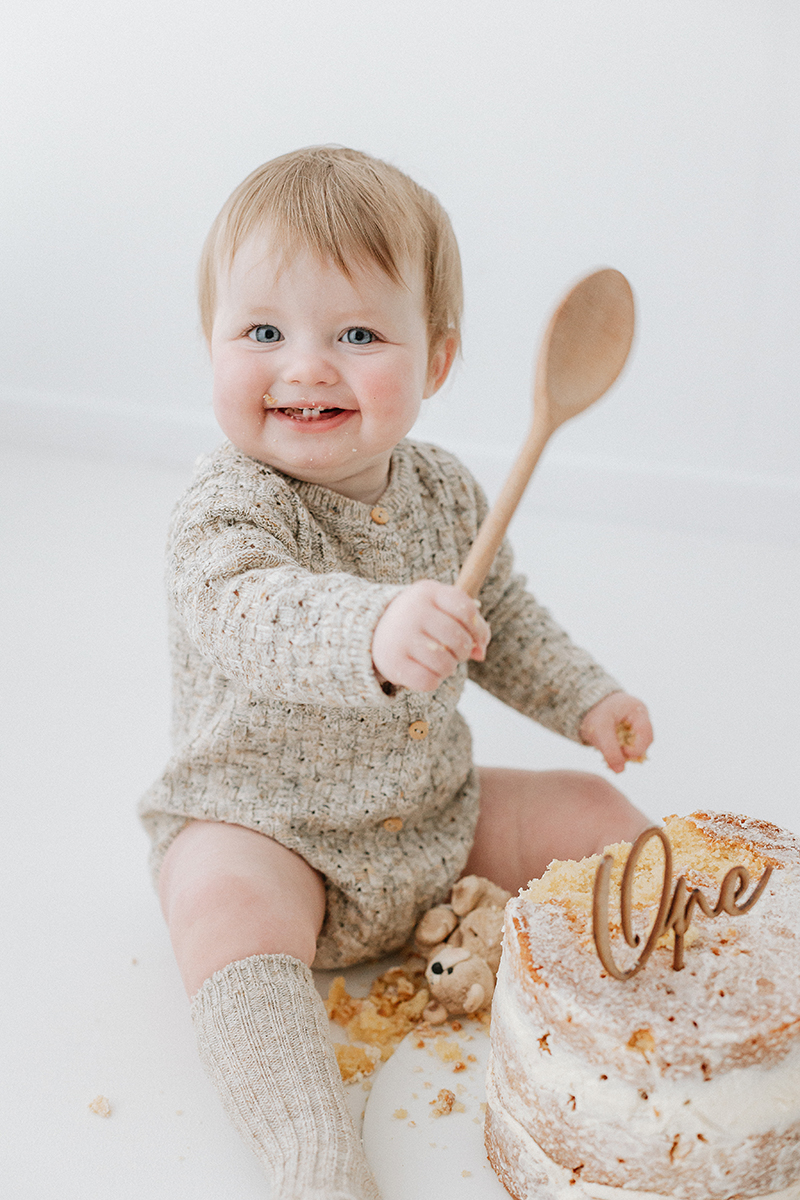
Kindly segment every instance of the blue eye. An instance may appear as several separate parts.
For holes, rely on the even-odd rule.
[[[248,337],[255,341],[264,344],[270,344],[278,342],[282,339],[282,335],[278,329],[272,325],[267,324],[253,327],[248,333]]]
[[[354,327],[346,331],[343,335],[341,340],[349,344],[358,345],[366,345],[376,340],[375,336],[371,331],[361,327]]]

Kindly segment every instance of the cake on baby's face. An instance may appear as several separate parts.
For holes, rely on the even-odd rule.
[[[675,970],[674,934],[661,938],[640,971],[624,982],[612,976],[599,959],[593,935],[592,903],[599,858],[556,864],[506,907],[504,949],[493,1005],[487,1100],[486,1143],[492,1165],[508,1191],[519,1200],[551,1200],[588,1195],[599,1200],[636,1200],[636,1193],[699,1200],[780,1196],[780,1200],[800,1200],[800,842],[793,834],[768,823],[730,814],[695,813],[690,818],[666,818],[666,831],[674,853],[671,891],[681,874],[715,906],[724,876],[735,866],[745,866],[754,883],[738,892],[741,907],[768,867],[773,870],[756,904],[742,915],[696,913],[685,939],[683,970]],[[644,846],[634,874],[632,926],[642,940],[637,948],[628,947],[620,932],[620,881],[629,844],[607,848],[615,860],[608,911],[613,959],[622,974],[636,963],[659,906],[664,876],[664,850],[656,836]]]

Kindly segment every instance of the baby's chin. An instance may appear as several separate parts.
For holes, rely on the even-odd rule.
[[[390,466],[394,446],[367,455],[357,446],[321,436],[317,442],[313,432],[307,436],[303,430],[287,444],[285,433],[294,434],[294,428],[287,430],[285,421],[277,431],[278,437],[272,436],[268,420],[256,436],[246,434],[229,423],[229,427],[221,426],[229,441],[243,454],[295,480],[316,485],[366,504],[374,504],[383,493],[388,483]]]
[[[352,464],[346,459],[335,464],[316,464],[312,463],[285,465],[275,462],[266,462],[270,466],[294,479],[322,487],[353,500],[366,504],[374,504],[384,492],[388,483],[390,455],[384,461]]]

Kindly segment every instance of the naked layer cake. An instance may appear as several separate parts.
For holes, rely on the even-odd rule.
[[[673,931],[661,937],[642,968],[625,982],[613,977],[600,961],[593,936],[592,893],[600,858],[557,863],[506,907],[504,948],[493,1006],[487,1093],[486,1144],[492,1167],[515,1200],[577,1200],[582,1193],[600,1200],[636,1200],[640,1194],[698,1200],[763,1197],[800,1200],[800,840],[770,823],[732,814],[696,813],[687,818],[666,818],[665,827],[673,852],[672,888],[679,875],[715,903],[724,877],[733,866],[744,866],[754,882],[738,891],[742,907],[768,866],[773,869],[759,899],[746,913],[706,916],[696,910],[685,938],[683,970],[677,970]],[[665,852],[654,836],[643,849],[634,873],[632,926],[642,939],[638,948],[628,947],[620,932],[620,882],[629,844],[607,848],[614,861],[607,914],[613,960],[623,974],[635,965],[663,892]]]

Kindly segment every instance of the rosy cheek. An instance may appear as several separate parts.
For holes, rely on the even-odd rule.
[[[390,404],[397,401],[398,397],[407,393],[409,385],[409,375],[401,370],[376,367],[363,369],[360,379],[360,385],[364,395],[368,396],[374,401],[380,404]]]
[[[244,408],[262,408],[262,397],[266,388],[261,383],[256,364],[220,353],[212,359],[214,408],[217,413],[228,412]]]

